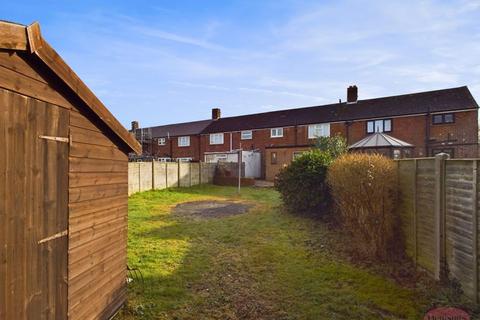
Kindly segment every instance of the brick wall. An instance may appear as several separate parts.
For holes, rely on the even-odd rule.
[[[200,136],[190,136],[190,146],[186,147],[182,147],[178,146],[178,137],[170,137],[170,139],[166,138],[166,143],[162,146],[158,145],[156,138],[153,143],[149,144],[148,145],[144,144],[144,153],[152,155],[156,157],[183,158],[191,157],[193,161],[199,161],[204,159],[200,157]]]

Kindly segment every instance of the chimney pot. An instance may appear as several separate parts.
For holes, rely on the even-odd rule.
[[[132,121],[131,124],[131,131],[134,132],[139,128],[139,122],[137,121]]]
[[[358,99],[358,89],[356,85],[352,85],[354,86],[349,86],[347,90],[347,103],[356,103]]]
[[[212,108],[212,120],[216,120],[220,119],[221,115],[221,109],[219,108]]]

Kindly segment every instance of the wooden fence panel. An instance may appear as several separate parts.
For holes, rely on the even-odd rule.
[[[417,184],[416,193],[417,203],[416,207],[417,219],[417,263],[428,271],[435,274],[436,258],[435,254],[436,250],[435,221],[434,209],[435,207],[435,176],[434,159],[419,159],[417,162]]]
[[[407,254],[421,267],[429,271],[438,278],[448,277],[456,279],[460,283],[465,294],[473,300],[478,303],[479,289],[479,274],[480,266],[478,257],[480,245],[478,234],[480,232],[478,220],[480,214],[479,209],[480,203],[479,194],[478,159],[456,159],[446,160],[438,156],[436,159],[414,159],[398,161],[399,204],[398,209],[401,219]]]
[[[416,246],[417,230],[416,223],[417,219],[416,216],[416,167],[417,165],[416,160],[403,160],[397,162],[398,166],[398,180],[400,192],[399,193],[399,198],[398,211],[403,225],[401,225],[405,241],[405,247],[407,255],[411,257],[416,264],[417,258],[417,250]]]

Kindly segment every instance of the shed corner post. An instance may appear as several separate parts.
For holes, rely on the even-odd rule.
[[[472,229],[473,241],[472,245],[473,249],[473,279],[474,297],[474,301],[477,305],[479,303],[479,299],[478,276],[479,271],[478,264],[479,264],[478,257],[478,203],[478,160],[472,160],[472,170],[473,202]]]
[[[445,233],[445,171],[446,161],[449,157],[448,154],[441,153],[435,156],[434,164],[435,172],[435,200],[434,204],[435,226],[436,249],[435,262],[435,279],[443,281],[446,277],[446,261],[445,256],[446,252]]]

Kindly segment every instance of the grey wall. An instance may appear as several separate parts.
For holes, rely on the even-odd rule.
[[[166,163],[160,162],[130,162],[128,170],[129,179],[128,184],[128,191],[129,195],[134,193],[156,189],[164,189],[168,187],[188,187],[199,184],[212,183],[215,172],[216,164],[206,163],[184,163],[170,162]]]

